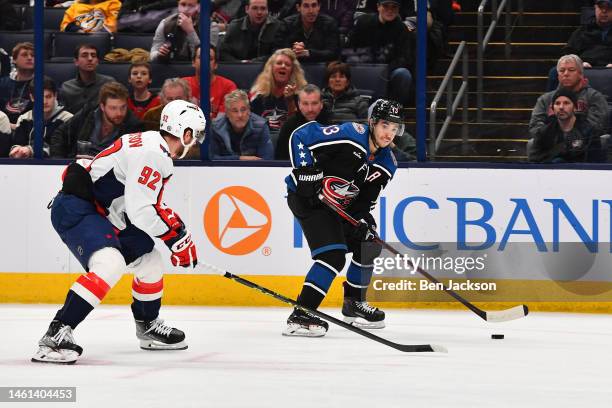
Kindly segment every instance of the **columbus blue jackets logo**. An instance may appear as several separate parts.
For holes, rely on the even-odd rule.
[[[366,130],[364,126],[361,124],[353,122],[352,124],[355,130],[360,134],[365,134]]]
[[[343,208],[347,208],[354,199],[359,195],[360,189],[355,185],[353,183],[338,177],[328,176],[323,179],[322,186],[322,194],[329,200]]]

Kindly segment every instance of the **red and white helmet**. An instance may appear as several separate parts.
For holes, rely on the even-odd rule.
[[[175,100],[168,103],[162,110],[160,122],[160,129],[180,139],[184,149],[182,154],[179,158],[181,159],[185,157],[189,149],[197,142],[201,144],[204,140],[206,123],[205,116],[202,110],[196,104],[181,100]],[[191,130],[193,138],[189,144],[185,143],[184,135],[187,130]]]

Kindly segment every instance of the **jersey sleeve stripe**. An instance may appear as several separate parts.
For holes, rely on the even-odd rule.
[[[379,164],[374,163],[373,166],[374,166],[382,170],[388,175],[390,179],[393,177],[392,173],[387,169]]]
[[[333,141],[329,141],[314,144],[308,147],[311,150],[321,147],[332,145],[345,143],[350,144],[360,149],[364,154],[367,153],[365,149],[358,143],[354,141],[350,140],[337,140]]]

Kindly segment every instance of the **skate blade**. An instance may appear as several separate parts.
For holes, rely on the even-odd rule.
[[[184,350],[188,348],[188,346],[185,341],[180,342],[175,344],[168,344],[160,342],[153,340],[140,340],[140,348],[144,350],[152,351],[177,350]]]
[[[380,329],[385,328],[385,324],[384,320],[376,322],[370,322],[360,317],[352,317],[344,316],[343,320],[347,323],[359,328],[364,329]]]
[[[52,349],[48,347],[40,347],[39,351],[31,358],[31,362],[40,363],[52,364],[69,365],[75,364],[80,354],[72,350],[63,350],[57,351]]]
[[[300,337],[322,337],[327,333],[324,327],[314,325],[307,327],[297,324],[288,324],[286,328],[282,334],[283,336]]]

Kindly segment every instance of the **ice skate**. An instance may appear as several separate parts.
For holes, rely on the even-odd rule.
[[[46,334],[39,340],[39,349],[31,359],[32,362],[59,364],[74,364],[83,351],[82,347],[76,344],[73,335],[71,327],[57,320],[51,322]]]
[[[324,336],[328,329],[328,323],[311,314],[296,308],[287,320],[287,326],[282,335],[287,336],[320,337]]]
[[[162,319],[157,318],[156,320],[150,321],[135,320],[136,324],[136,333],[137,337],[140,341],[140,348],[146,350],[184,350],[188,348],[188,346],[185,341],[185,336],[184,332],[178,329],[165,325]]]
[[[344,321],[360,328],[367,329],[380,329],[385,327],[385,313],[381,310],[368,304],[368,301],[361,301],[354,298],[345,297],[342,309],[342,313],[344,317]]]

